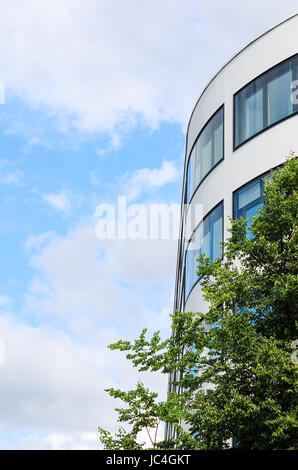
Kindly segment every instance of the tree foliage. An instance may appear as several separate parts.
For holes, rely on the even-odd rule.
[[[110,345],[110,349],[117,349],[126,352],[126,357],[141,371],[157,371],[170,375],[174,392],[170,392],[166,401],[158,401],[158,396],[139,383],[135,390],[125,392],[109,388],[108,393],[113,397],[121,399],[125,404],[124,409],[118,409],[119,421],[130,425],[129,431],[121,428],[115,436],[99,427],[100,439],[106,449],[141,449],[145,446],[136,439],[141,429],[154,430],[163,422],[170,424],[174,430],[173,438],[159,442],[151,435],[151,447],[166,449],[225,449],[231,445],[231,438],[243,449],[298,449],[297,384],[297,355],[293,349],[297,336],[297,269],[298,259],[297,214],[298,160],[291,154],[283,167],[271,172],[271,178],[265,181],[263,206],[248,227],[248,220],[230,220],[230,237],[223,245],[225,257],[212,263],[202,254],[198,260],[198,274],[202,277],[201,281],[203,295],[208,305],[208,313],[176,312],[172,317],[172,335],[163,341],[157,331],[149,340],[144,329],[134,342],[122,341]]]

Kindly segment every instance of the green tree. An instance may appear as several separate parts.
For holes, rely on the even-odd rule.
[[[120,390],[108,389],[109,394],[124,401],[125,407],[117,410],[119,414],[119,421],[131,425],[129,430],[120,429],[114,437],[108,432],[99,427],[100,439],[106,449],[143,449],[144,445],[137,442],[137,435],[141,429],[156,430],[161,422],[169,423],[175,431],[173,439],[160,442],[151,437],[152,448],[173,449],[224,449],[230,446],[232,438],[237,440],[238,446],[247,449],[298,449],[297,378],[297,352],[293,351],[293,345],[297,344],[297,270],[298,258],[297,215],[298,159],[291,155],[283,167],[271,172],[271,178],[265,181],[264,200],[263,207],[254,218],[248,230],[248,220],[231,220],[230,237],[223,245],[225,258],[216,260],[213,264],[202,254],[198,260],[198,273],[201,277],[203,295],[209,307],[208,313],[176,312],[172,317],[172,336],[162,341],[158,331],[148,340],[145,329],[134,342],[122,341],[110,345],[110,349],[126,350],[126,357],[141,371],[157,371],[170,375],[174,392],[170,393],[166,401],[158,401],[158,396],[139,383],[135,390],[124,392]]]

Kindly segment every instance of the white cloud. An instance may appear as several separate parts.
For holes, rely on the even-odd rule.
[[[121,240],[110,244],[106,254],[106,258],[109,265],[113,269],[115,269],[114,278],[121,279],[131,283],[138,283],[152,284],[161,282],[174,281],[174,276],[176,261],[177,240]]]
[[[55,232],[51,231],[49,232],[45,232],[39,235],[31,235],[26,241],[25,246],[26,250],[31,251],[40,251],[42,248],[50,243],[52,239],[54,239],[56,236]]]
[[[63,129],[69,121],[86,131],[105,131],[118,136],[113,145],[118,145],[119,136],[140,121],[155,127],[163,120],[186,123],[192,108],[205,83],[224,61],[256,35],[295,11],[297,7],[296,0],[278,2],[253,0],[245,5],[245,16],[241,2],[215,0],[211,3],[200,0],[170,0],[143,2],[136,0],[75,0],[42,0],[12,0],[1,2],[0,41],[2,45],[0,60],[1,79],[9,90],[34,105],[42,105],[60,118]]]
[[[90,172],[90,181],[93,186],[99,186],[100,182],[100,180],[97,175],[97,170],[94,170]]]
[[[69,199],[65,193],[59,192],[61,193],[50,193],[43,195],[42,199],[47,202],[50,206],[59,212],[67,213],[69,212],[71,208],[71,204],[69,200]]]
[[[177,167],[176,162],[163,160],[161,168],[145,168],[137,170],[132,174],[127,174],[123,177],[122,182],[123,190],[127,197],[128,201],[131,201],[138,198],[142,194],[147,192],[153,189],[160,188],[170,183],[173,183],[177,181],[180,175],[180,171]]]
[[[0,175],[0,182],[4,184],[8,184],[18,185],[22,184],[22,183],[24,179],[24,175],[22,171],[18,170],[14,171],[16,172],[5,174],[7,175]]]
[[[15,164],[16,163],[7,159],[3,159],[1,160],[0,161],[0,183],[10,185],[22,185],[24,180],[24,174],[21,170],[17,169],[12,169],[12,168]]]
[[[99,445],[98,434],[89,432],[73,432],[68,434],[58,433],[41,434],[35,433],[29,434],[15,433],[17,434],[5,439],[0,437],[0,448],[3,450],[67,450],[99,450]]]
[[[45,326],[30,327],[11,320],[0,318],[1,343],[5,348],[5,363],[0,365],[0,384],[1,390],[0,413],[0,447],[22,449],[78,449],[99,448],[97,432],[98,425],[113,431],[118,427],[114,409],[119,403],[109,397],[104,389],[112,386],[124,388],[132,386],[140,378],[156,391],[161,391],[162,398],[165,398],[167,379],[156,375],[152,378],[145,374],[139,375],[130,365],[122,354],[107,350],[107,344],[118,339],[117,331],[102,327],[97,333],[97,340],[89,343],[76,341],[65,333],[56,331]]]
[[[0,295],[0,307],[1,307],[8,304],[12,302],[12,301],[9,297],[4,295]]]
[[[170,328],[169,314],[172,309],[173,284],[176,258],[176,242],[166,240],[106,241],[102,242],[96,239],[94,230],[96,221],[88,220],[63,236],[50,232],[30,236],[25,244],[31,267],[34,271],[28,289],[23,309],[17,315],[18,320],[0,319],[0,339],[5,351],[5,363],[1,364],[0,373],[1,400],[0,407],[0,447],[21,449],[92,448],[100,446],[94,438],[98,425],[114,431],[117,427],[114,409],[118,404],[103,390],[109,386],[132,387],[140,377],[121,353],[107,350],[107,345],[121,338],[135,338],[145,326],[150,330],[160,329],[163,335],[168,335]],[[151,171],[139,174],[144,185],[146,175],[148,186],[161,185],[175,177],[174,167],[165,165],[152,176]],[[160,392],[164,399],[167,388],[167,377],[147,374],[141,376],[146,385]],[[37,326],[27,326],[22,322],[26,322]]]
[[[120,136],[118,133],[112,133],[112,134],[107,146],[105,148],[101,148],[97,150],[97,155],[101,156],[111,151],[120,149],[122,146],[122,144]]]
[[[46,234],[28,239],[27,246],[34,253],[31,257],[31,265],[35,270],[35,274],[31,281],[26,299],[26,312],[34,315],[39,319],[50,320],[64,325],[81,336],[93,337],[97,333],[94,324],[116,325],[120,322],[123,334],[132,334],[131,325],[134,324],[134,331],[143,327],[144,323],[150,327],[150,317],[158,317],[163,306],[169,306],[168,313],[172,302],[172,289],[174,278],[177,242],[166,240],[114,240],[98,241],[95,236],[95,220],[94,225],[90,223],[82,225],[71,231],[65,237]]]
[[[73,432],[95,432],[100,424],[107,427],[115,427],[115,418],[113,412],[114,403],[107,395],[103,389],[116,384],[112,378],[114,374],[118,375],[118,364],[132,380],[137,375],[131,371],[124,358],[119,355],[114,363],[115,358],[106,348],[106,341],[114,336],[103,330],[97,338],[102,340],[96,344],[77,343],[64,333],[55,331],[45,327],[30,327],[11,321],[0,319],[1,340],[5,347],[5,364],[1,365],[0,372],[1,399],[0,408],[0,434],[16,431],[64,434],[71,436]],[[119,371],[119,380],[123,379],[123,372]]]
[[[0,378],[2,399],[0,404],[1,412],[1,424],[5,423],[7,433],[12,426],[29,430],[38,428],[41,432],[50,429],[68,429],[89,430],[91,426],[96,432],[96,426],[101,414],[106,412],[101,409],[100,403],[104,396],[103,386],[110,383],[104,376],[104,367],[102,360],[103,346],[97,349],[74,343],[67,335],[44,328],[34,328],[0,319],[1,331],[1,340],[5,346],[6,362],[1,368]],[[109,416],[105,416],[104,421],[107,422]]]
[[[74,432],[69,434],[57,433],[51,433],[45,436],[41,436],[37,434],[33,434],[28,436],[22,437],[16,436],[18,437],[17,446],[10,446],[17,449],[48,450],[99,450],[99,445],[98,434],[90,432]]]
[[[4,83],[0,80],[0,104],[5,104],[5,87]]]

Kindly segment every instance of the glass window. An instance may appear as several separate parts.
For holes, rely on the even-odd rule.
[[[199,278],[196,272],[198,263],[197,259],[201,253],[203,253],[210,258],[211,262],[218,258],[222,257],[222,247],[221,245],[223,233],[223,204],[221,203],[214,209],[209,214],[199,225],[195,231],[192,238],[187,246],[186,257],[185,293],[186,297],[187,297],[190,291]]]
[[[266,173],[266,174],[250,183],[249,183],[234,193],[234,219],[240,219],[241,217],[245,219],[250,219],[248,223],[248,231],[250,227],[252,222],[252,216],[257,214],[257,212],[261,209],[262,205],[264,190],[264,178],[271,178],[270,172]]]
[[[271,73],[269,74],[267,99],[268,113],[268,126],[276,122],[293,113],[293,104],[291,100],[291,96],[292,92],[291,84],[293,80],[292,75],[291,63],[287,62],[284,66],[278,67]]]
[[[224,147],[223,143],[224,139],[223,128],[223,124],[224,114],[223,107],[221,107],[206,125],[199,136],[192,150],[188,164],[187,177],[187,202],[188,204],[195,190],[202,180],[211,170],[215,165],[223,159],[224,151]]]
[[[196,274],[197,268],[197,259],[199,255],[202,241],[202,235],[203,223],[201,223],[196,230],[193,236],[188,245],[186,255],[186,261],[185,292],[186,297],[187,297],[191,289],[198,279],[197,272]]]
[[[263,88],[258,88],[260,89],[255,89],[253,93],[249,93],[245,98],[245,104],[244,102],[245,110],[245,134],[248,138],[253,135],[263,128]]]
[[[235,109],[235,147],[237,147],[250,138],[270,126],[298,111],[297,104],[294,103],[292,98],[293,90],[291,85],[294,80],[297,80],[298,60],[298,53],[296,56],[271,69],[239,91],[234,97]]]

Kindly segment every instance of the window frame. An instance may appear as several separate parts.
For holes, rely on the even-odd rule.
[[[187,243],[186,247],[184,251],[184,258],[183,281],[183,296],[184,294],[183,304],[184,308],[189,296],[194,288],[202,278],[203,276],[198,277],[198,278],[189,291],[187,295],[186,294],[186,261],[188,246],[192,239],[197,229],[199,228],[200,224],[204,223],[205,219],[209,217],[211,213],[221,205],[222,205],[222,243],[224,240],[224,199],[220,200],[215,206],[211,208],[208,212],[196,226],[192,232],[190,237]],[[222,254],[222,258],[223,256],[223,245],[221,248]]]
[[[280,169],[284,166],[282,162],[281,164],[278,165],[270,168],[264,172],[248,181],[243,184],[235,190],[232,193],[232,208],[233,220],[238,220],[240,219],[236,219],[236,205],[235,203],[236,199],[235,197],[237,192],[243,189],[248,185],[256,181],[256,180],[266,178],[266,175],[270,175],[271,171],[275,172],[276,170]]]
[[[223,102],[210,117],[206,122],[200,131],[198,135],[194,141],[191,147],[187,161],[186,168],[186,179],[185,192],[184,203],[189,206],[190,205],[195,194],[198,189],[203,182],[218,165],[224,160],[225,156],[225,106]],[[196,144],[205,130],[217,113],[218,113],[223,109],[223,153],[222,157],[206,174],[200,181],[195,188],[188,202],[187,200],[188,196],[188,187],[189,183],[188,178],[188,171],[192,153]]]
[[[233,152],[259,135],[275,126],[288,119],[289,119],[298,114],[298,104],[296,111],[265,127],[264,127],[256,133],[252,135],[242,142],[236,146],[236,96],[253,83],[260,79],[265,75],[270,73],[276,68],[281,66],[286,63],[296,58],[297,60],[297,68],[298,68],[298,52],[271,67],[247,83],[233,94]],[[268,90],[263,95],[263,125],[268,112],[267,100],[268,96]],[[298,80],[298,70],[296,71],[296,77],[292,80]]]
[[[233,220],[240,220],[240,218],[246,219],[248,217],[243,217],[242,215],[238,218],[236,218],[237,194],[241,191],[245,189],[245,187],[250,185],[259,180],[260,180],[261,190],[261,194],[259,198],[261,202],[263,200],[263,196],[264,184],[263,178],[266,178],[266,175],[270,174],[270,170],[261,175],[254,178],[250,181],[249,181],[233,192]],[[252,202],[249,203],[249,204],[244,207],[246,207],[252,204]]]

